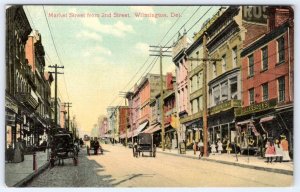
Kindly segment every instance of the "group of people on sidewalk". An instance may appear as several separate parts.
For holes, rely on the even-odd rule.
[[[274,141],[270,138],[266,141],[264,157],[266,157],[267,161],[267,163],[272,163],[274,158],[275,162],[277,162],[290,161],[291,159],[289,155],[289,145],[285,135],[281,135],[280,138],[275,139],[275,141]],[[220,139],[219,139],[216,145],[213,141],[209,146],[210,148],[210,153],[214,155],[215,154],[221,154],[224,150],[223,144]],[[196,155],[197,147],[199,150],[199,159],[203,156],[204,152],[204,144],[201,139],[198,143],[198,144],[194,141],[193,143],[193,147],[194,155]],[[230,154],[232,150],[232,145],[228,140],[227,143],[226,148],[227,154]]]
[[[291,160],[289,154],[289,149],[288,151],[289,146],[288,141],[287,141],[285,136],[283,135],[281,135],[280,141],[279,139],[275,139],[275,143],[272,139],[268,139],[268,140],[265,147],[266,148],[265,152],[265,156],[267,159],[267,163],[272,163],[274,157],[275,161],[276,162],[289,161]]]

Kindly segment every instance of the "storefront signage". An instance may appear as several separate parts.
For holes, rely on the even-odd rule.
[[[237,107],[241,106],[241,104],[240,100],[230,100],[225,102],[224,102],[218,105],[211,108],[210,109],[210,115],[218,113],[222,111],[225,111],[232,108],[233,107]]]
[[[197,118],[198,118],[202,117],[202,111],[197,113],[196,113],[192,115],[188,116],[184,118],[181,118],[180,121],[181,124],[186,123],[190,121],[195,120]]]
[[[267,20],[266,7],[268,6],[243,6],[243,20],[250,22],[260,23],[263,24],[267,24]]]
[[[262,111],[270,109],[276,106],[277,102],[277,99],[272,99],[274,100],[271,100],[263,102],[257,104],[253,104],[249,106],[237,109],[236,108],[235,114],[236,112],[236,116],[240,116],[249,114]]]

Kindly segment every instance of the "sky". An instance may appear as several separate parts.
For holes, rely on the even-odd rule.
[[[119,96],[119,92],[131,90],[134,84],[139,81],[144,74],[148,72],[159,74],[159,62],[156,62],[152,67],[151,63],[155,58],[149,56],[149,45],[163,45],[172,46],[173,42],[176,41],[179,31],[182,35],[184,29],[188,30],[188,37],[192,39],[194,33],[200,30],[204,21],[211,17],[221,7],[217,6],[107,6],[44,6],[33,5],[29,6],[23,6],[32,28],[38,30],[42,36],[42,42],[44,46],[46,54],[46,66],[56,64],[64,66],[64,69],[58,69],[65,74],[58,76],[58,95],[63,102],[72,102],[71,116],[75,115],[79,127],[81,131],[87,133],[91,131],[99,116],[107,113],[106,108],[109,106],[125,105],[124,97]],[[174,72],[175,66],[172,62],[171,58],[163,57],[163,73],[170,72]],[[143,13],[164,14],[168,17],[159,18],[147,17],[137,17],[136,13]],[[124,18],[114,17],[114,14],[122,14],[129,16]],[[46,67],[45,71],[52,71],[50,68]],[[51,32],[48,27],[46,17],[47,17]],[[51,37],[52,32],[53,42]]]

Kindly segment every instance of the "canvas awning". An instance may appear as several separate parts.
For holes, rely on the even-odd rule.
[[[134,131],[134,136],[136,136],[145,129],[148,123],[148,121],[144,122],[143,124],[139,125],[139,127],[135,130]]]
[[[252,120],[244,120],[246,121],[238,122],[237,125],[242,125],[247,124],[252,122]]]
[[[267,116],[269,117],[265,117],[260,119],[260,123],[261,123],[273,120],[275,117],[276,116]]]
[[[151,133],[151,130],[159,124],[155,124],[153,125],[152,125],[147,128],[142,132],[144,133]]]
[[[153,133],[159,130],[161,130],[161,128],[160,124],[158,124],[154,127],[152,127],[154,128],[150,130],[149,133]]]

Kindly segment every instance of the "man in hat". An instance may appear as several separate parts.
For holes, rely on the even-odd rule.
[[[291,160],[289,154],[288,145],[289,147],[288,142],[286,139],[286,136],[285,135],[281,135],[281,142],[280,142],[282,147],[283,153],[283,159],[281,160],[285,161],[289,161]]]

